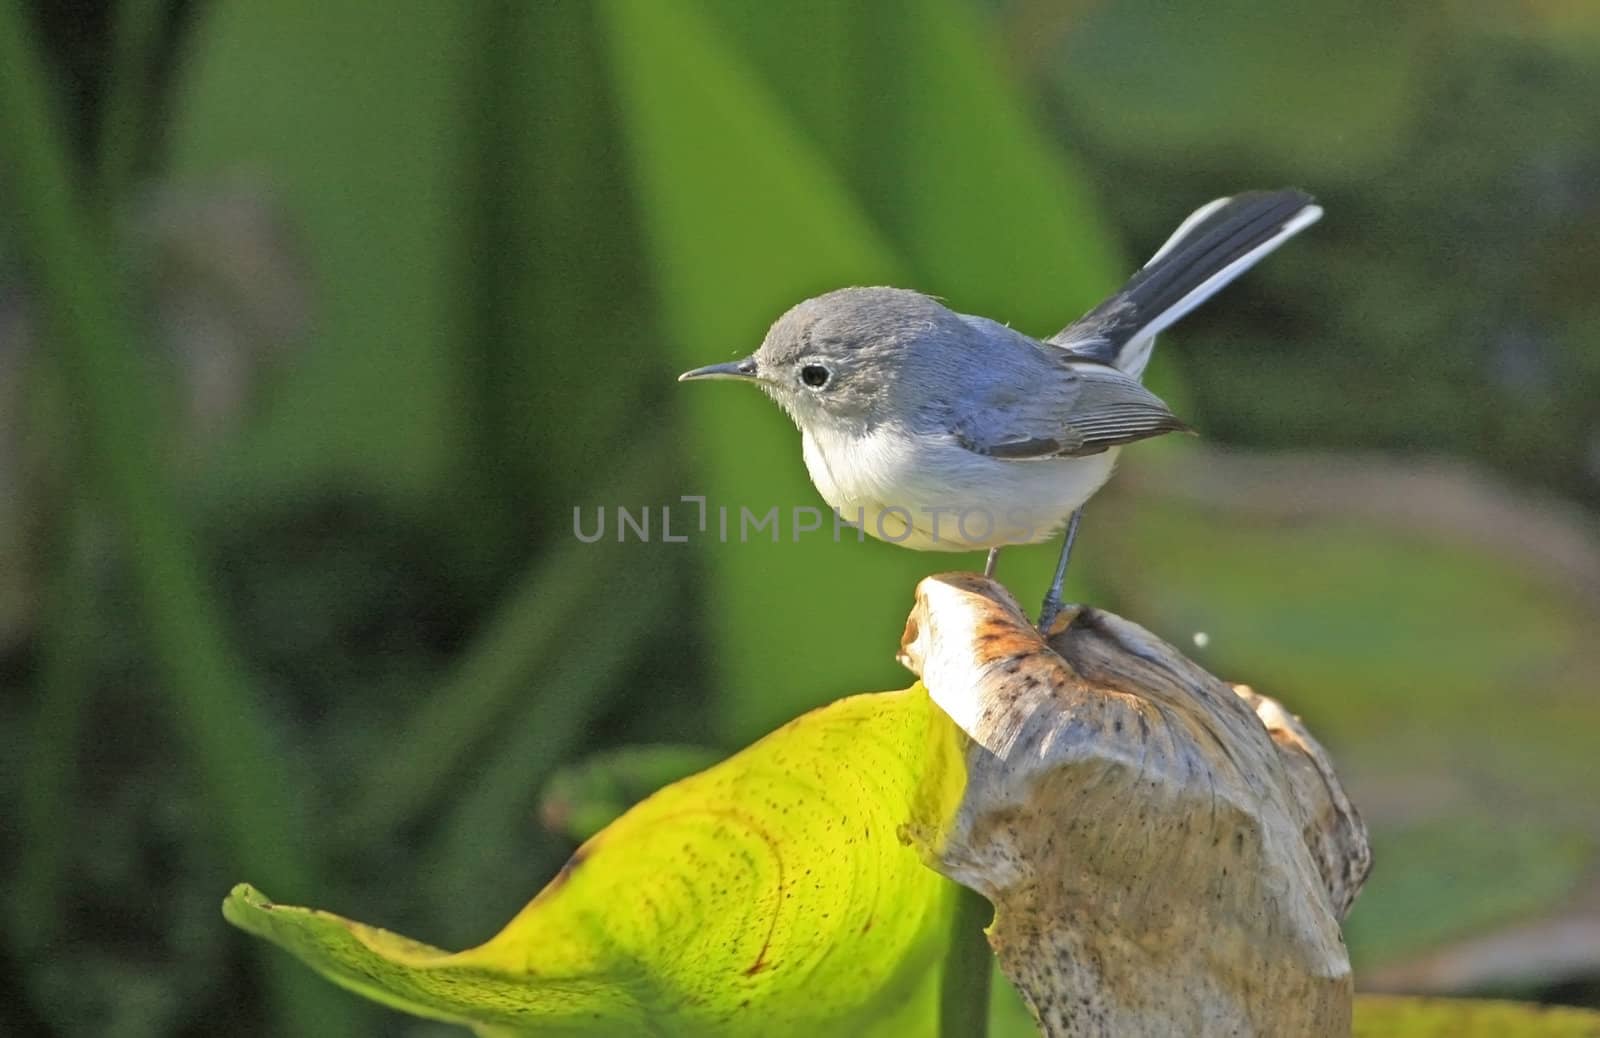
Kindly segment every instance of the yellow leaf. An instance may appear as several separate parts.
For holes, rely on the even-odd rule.
[[[223,906],[230,922],[284,947],[336,983],[406,1012],[502,1033],[614,1034],[641,1029],[664,1035],[927,1033],[932,1027],[932,982],[944,945],[953,888],[898,837],[906,825],[937,829],[954,811],[964,784],[959,733],[919,686],[905,691],[854,696],[805,715],[721,764],[659,791],[583,845],[559,875],[496,936],[474,948],[454,954],[324,912],[274,904],[246,884],[235,889]]]
[[[1600,1038],[1600,1013],[1572,1008],[1539,1006],[1484,1000],[1360,996],[1356,1002],[1354,1038]]]

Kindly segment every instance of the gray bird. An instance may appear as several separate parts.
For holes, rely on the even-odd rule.
[[[1215,200],[1192,213],[1123,289],[1049,339],[1040,341],[986,318],[957,314],[924,294],[896,288],[844,288],[800,303],[778,318],[753,356],[687,371],[678,380],[733,379],[757,384],[792,418],[802,433],[803,457],[814,485],[829,504],[877,538],[920,550],[963,551],[990,549],[985,575],[992,575],[1001,546],[1040,542],[1067,528],[1054,580],[1041,608],[1039,627],[1047,631],[1061,608],[1061,589],[1084,503],[1107,481],[1122,445],[1188,427],[1139,381],[1158,335],[1323,213],[1302,191],[1250,192]]]

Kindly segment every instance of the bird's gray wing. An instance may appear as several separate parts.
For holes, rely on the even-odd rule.
[[[955,424],[956,439],[969,451],[1003,460],[1037,460],[1094,455],[1115,446],[1188,428],[1157,396],[1115,367],[1060,356],[1032,386],[996,387],[972,400]]]

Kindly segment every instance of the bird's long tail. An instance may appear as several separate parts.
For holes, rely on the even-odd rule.
[[[1144,371],[1157,335],[1194,309],[1296,233],[1315,222],[1323,213],[1312,197],[1295,189],[1245,193],[1215,200],[1192,213],[1138,273],[1133,276],[1120,291],[1048,341],[1113,365],[1136,377]]]

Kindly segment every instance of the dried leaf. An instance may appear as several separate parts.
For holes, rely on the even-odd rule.
[[[903,642],[902,658],[972,741],[967,753],[968,785],[949,828],[915,832],[942,872],[984,894],[997,906],[989,937],[1003,968],[1029,1002],[1046,1034],[1346,1034],[1351,1020],[1351,975],[1338,921],[1364,878],[1370,861],[1363,826],[1343,795],[1322,748],[1272,700],[1233,690],[1136,625],[1096,610],[1081,609],[1046,643],[1003,588],[978,576],[950,574],[923,580]]]

